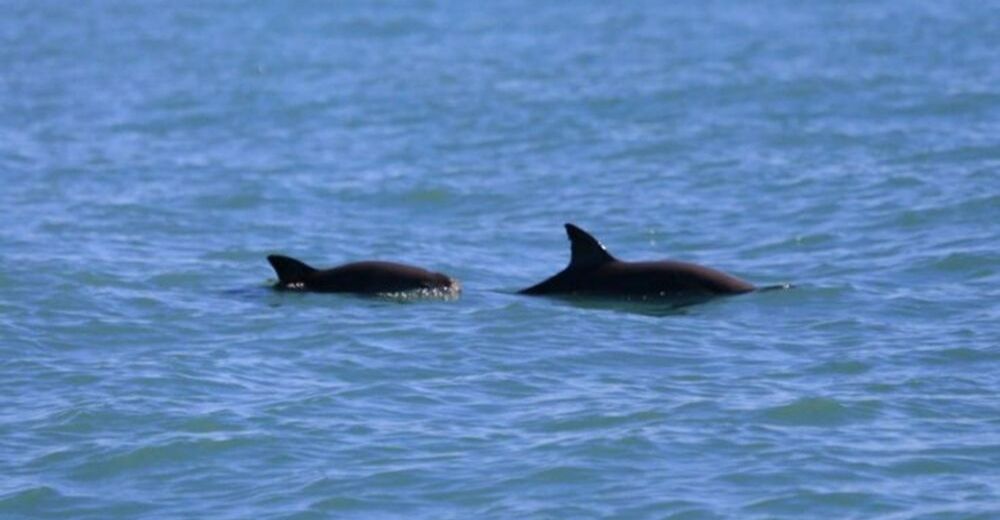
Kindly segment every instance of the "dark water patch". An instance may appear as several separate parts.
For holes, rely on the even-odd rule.
[[[933,363],[963,365],[970,365],[1000,361],[1000,353],[997,349],[984,346],[969,346],[967,347],[955,347],[939,349],[922,350],[918,355],[928,362]]]
[[[77,406],[62,408],[48,416],[45,421],[46,431],[70,438],[77,437],[81,435],[94,435],[106,431],[113,426],[111,421],[121,418],[111,407],[77,405]]]
[[[964,472],[968,466],[969,461],[951,458],[915,457],[894,463],[887,468],[887,471],[900,478],[915,476],[929,476],[946,475]]]
[[[550,495],[557,494],[559,490],[567,490],[579,485],[588,484],[604,480],[600,472],[581,466],[555,464],[544,469],[511,480],[506,484],[515,488],[533,490],[529,492],[534,495]]]
[[[332,497],[323,498],[310,503],[308,510],[312,513],[323,515],[330,513],[376,511],[380,508],[378,503],[374,501],[361,499],[349,496],[330,496]],[[292,515],[305,517],[308,515]]]
[[[759,419],[767,423],[780,424],[791,426],[816,427],[830,427],[868,421],[876,416],[880,408],[879,401],[870,401],[858,403],[845,404],[835,399],[818,397],[798,399],[787,404],[764,409],[758,412]]]
[[[416,188],[400,196],[406,204],[412,204],[434,206],[448,203],[454,196],[447,189],[433,188]]]
[[[581,431],[592,432],[603,430],[612,430],[625,426],[632,428],[640,428],[646,424],[654,424],[663,421],[666,417],[661,413],[653,411],[648,411],[624,415],[580,415],[551,420],[545,423],[542,430],[553,433]]]
[[[751,503],[742,508],[748,513],[796,515],[825,515],[866,517],[872,515],[883,515],[905,510],[905,505],[891,498],[872,493],[856,491],[816,491],[804,489],[796,492]]]
[[[955,117],[960,116],[982,116],[1000,105],[1000,94],[993,92],[964,92],[943,96],[938,96],[928,99],[924,103],[914,104],[899,111],[908,115],[921,116]]]
[[[170,473],[203,467],[212,460],[224,455],[231,451],[242,451],[260,444],[248,438],[231,437],[222,439],[173,439],[128,450],[114,449],[92,455],[88,461],[72,470],[73,477],[82,481],[101,481],[107,479],[123,478],[128,475],[154,468],[154,472],[163,475]]]
[[[746,469],[718,475],[716,478],[725,482],[741,486],[751,485],[756,486],[766,485],[770,487],[781,486],[791,486],[800,481],[797,476],[784,471],[774,470],[758,470]]]
[[[180,421],[175,428],[175,431],[196,434],[211,434],[239,432],[244,430],[244,421],[239,417],[227,412],[219,412],[215,413],[194,417]]]
[[[872,364],[860,361],[846,360],[831,360],[814,365],[808,370],[817,375],[858,375],[863,374],[871,370]]]
[[[935,261],[930,267],[940,271],[950,273],[963,273],[974,279],[987,277],[993,275],[996,271],[995,267],[1000,261],[1000,256],[984,254],[958,253],[949,253],[949,254]]]
[[[0,497],[0,511],[8,518],[62,518],[68,516],[84,519],[97,519],[111,517],[132,517],[146,515],[156,510],[154,505],[127,499],[115,499],[104,496],[68,495],[51,486],[40,485],[12,492]]]
[[[686,500],[674,500],[667,499],[655,499],[643,504],[627,505],[611,512],[613,516],[624,518],[661,518],[673,520],[721,519],[726,517],[714,511],[709,507],[702,503]]]
[[[976,193],[969,196],[960,198],[947,203],[929,204],[925,202],[898,212],[893,215],[892,224],[917,229],[925,228],[930,224],[961,223],[976,225],[982,225],[985,219],[997,216],[1000,206],[1000,195]]]
[[[58,510],[60,503],[65,504],[72,501],[52,487],[44,486],[37,486],[12,492],[11,492],[0,498],[0,510],[5,510],[10,514],[25,514],[31,512],[36,514],[40,513],[39,506]]]

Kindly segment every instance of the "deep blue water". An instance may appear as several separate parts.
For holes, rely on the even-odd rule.
[[[0,518],[38,518],[996,518],[1000,513],[1000,6],[995,2],[493,2],[78,2],[4,1],[0,31]],[[738,296],[666,313],[644,305],[524,297],[513,293],[562,269],[570,255],[562,223],[583,225],[625,260],[672,258],[704,263],[763,285],[790,282],[795,289]],[[323,267],[369,258],[403,261],[451,274],[465,286],[458,301],[399,302],[358,297],[274,292],[266,255],[280,251]]]

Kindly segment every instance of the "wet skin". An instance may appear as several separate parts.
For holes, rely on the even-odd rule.
[[[570,264],[561,272],[538,284],[520,291],[523,295],[580,295],[646,297],[704,297],[739,294],[754,291],[755,287],[750,283],[715,269],[691,263],[671,260],[630,262],[619,260],[610,254],[600,242],[584,230],[572,224],[565,224],[570,241],[572,254]]]
[[[269,255],[268,260],[280,279],[275,287],[279,289],[367,294],[394,293],[425,289],[453,291],[458,289],[459,285],[457,281],[443,274],[434,272],[418,267],[393,262],[379,261],[364,261],[346,264],[328,269],[316,269],[296,259],[280,255]]]

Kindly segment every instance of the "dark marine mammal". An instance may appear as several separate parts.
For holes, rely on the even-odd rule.
[[[522,295],[542,295],[574,294],[579,295],[677,298],[699,298],[746,293],[756,289],[752,284],[717,270],[692,263],[668,260],[632,262],[618,260],[595,238],[577,226],[567,223],[565,227],[571,244],[571,258],[568,266],[562,271],[538,284],[519,291]]]
[[[456,280],[443,274],[404,264],[381,261],[364,261],[346,264],[328,269],[316,269],[296,259],[281,255],[269,255],[267,259],[277,274],[279,279],[275,287],[279,289],[366,294],[378,294],[401,293],[424,290],[431,291],[438,291],[444,294],[457,294],[460,290],[460,285]]]

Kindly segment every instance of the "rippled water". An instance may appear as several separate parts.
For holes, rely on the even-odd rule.
[[[1000,10],[992,2],[863,2],[562,3],[89,2],[13,1],[0,21],[0,518],[622,517],[647,518],[993,518],[1000,514],[1000,227],[1000,60],[997,56]],[[711,265],[759,284],[795,283],[794,290],[752,294],[666,312],[651,306],[524,297],[513,293],[563,268],[570,254],[562,223],[583,225],[623,259],[677,258]],[[273,292],[266,254],[279,252],[323,267],[370,257],[408,262],[456,276],[465,288],[459,301],[396,302],[354,297]]]

